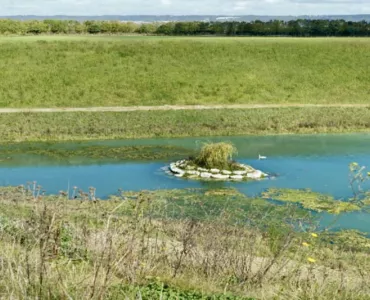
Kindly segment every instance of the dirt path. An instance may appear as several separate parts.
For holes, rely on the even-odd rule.
[[[120,112],[143,111],[159,111],[182,110],[199,110],[222,109],[250,109],[273,108],[321,108],[319,107],[326,108],[330,107],[339,108],[353,108],[370,107],[370,104],[238,104],[234,105],[174,105],[152,106],[143,106],[109,107],[97,107],[75,108],[70,107],[66,108],[0,108],[0,114],[5,113],[37,113],[60,112]]]

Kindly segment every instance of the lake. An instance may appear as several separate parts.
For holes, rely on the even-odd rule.
[[[94,159],[81,157],[57,159],[47,156],[40,155],[18,154],[12,155],[10,159],[1,156],[1,145],[0,149],[0,157],[3,161],[0,165],[0,185],[15,185],[24,184],[28,181],[36,181],[46,189],[47,193],[55,193],[76,186],[84,190],[92,186],[97,189],[97,196],[105,198],[114,193],[120,188],[124,190],[147,190],[203,187],[201,188],[233,187],[250,196],[257,196],[264,190],[271,187],[286,188],[309,188],[317,192],[330,194],[339,199],[346,199],[352,196],[348,178],[349,172],[348,165],[353,161],[365,166],[369,165],[370,159],[370,134],[349,134],[331,135],[320,135],[251,136],[203,138],[159,139],[72,142],[49,144],[41,144],[41,147],[61,147],[65,149],[75,149],[79,147],[96,146],[112,147],[134,145],[174,145],[192,149],[199,147],[205,141],[231,141],[238,149],[237,160],[250,165],[265,172],[276,175],[275,179],[252,182],[203,182],[181,179],[166,175],[162,169],[172,161],[147,159],[142,161],[131,161],[123,158],[119,159],[108,159],[103,157]],[[342,214],[335,227],[357,229],[370,232],[370,221],[369,214],[359,212]],[[323,213],[322,225],[328,224],[333,217]],[[258,154],[267,156],[267,160],[258,160]],[[28,144],[19,144],[14,147],[26,147]],[[364,187],[369,188],[370,184],[366,183]]]

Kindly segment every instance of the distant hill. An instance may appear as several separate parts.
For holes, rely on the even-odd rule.
[[[0,16],[2,18],[21,20],[40,20],[49,19],[72,20],[84,21],[89,20],[113,20],[139,22],[152,22],[185,21],[223,21],[227,20],[244,21],[252,21],[259,20],[263,21],[276,20],[280,20],[287,21],[299,19],[318,19],[333,20],[342,19],[348,21],[362,21],[362,20],[370,22],[370,14],[364,14],[360,15],[318,15],[282,16],[247,15],[237,15],[233,16],[217,15],[185,15],[181,16],[177,15],[161,15],[157,16],[153,15],[113,15],[91,16],[68,16],[64,15],[44,16],[27,15],[23,16],[22,15],[10,16]]]

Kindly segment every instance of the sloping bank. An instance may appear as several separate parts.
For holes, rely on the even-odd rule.
[[[174,137],[248,135],[310,133],[332,133],[370,131],[370,108],[360,107],[305,107],[303,108],[268,108],[246,109],[221,109],[186,111],[144,111],[122,112],[69,112],[47,113],[22,113],[0,114],[0,138],[2,142],[52,140],[118,139],[131,138]]]

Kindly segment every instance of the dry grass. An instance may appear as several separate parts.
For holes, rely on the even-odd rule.
[[[256,135],[273,134],[306,133],[323,132],[327,133],[350,132],[368,132],[370,127],[370,109],[366,108],[283,108],[279,109],[265,109],[245,110],[239,109],[196,111],[169,111],[165,113],[159,111],[115,112],[108,112],[38,113],[0,114],[0,137],[1,141],[77,140],[142,138],[173,137],[206,136]]]
[[[156,196],[152,193],[128,194],[132,200],[123,201],[120,197],[114,197],[109,201],[88,201],[93,195],[81,194],[85,200],[68,201],[64,195],[40,198],[34,190],[27,191],[23,188],[2,188],[0,194],[1,213],[0,218],[1,251],[0,258],[0,297],[7,299],[134,299],[138,294],[121,287],[147,285],[150,281],[163,282],[184,291],[193,290],[202,291],[203,295],[221,295],[226,293],[234,297],[221,299],[235,299],[248,296],[263,299],[366,299],[370,296],[369,283],[370,260],[365,248],[346,248],[339,245],[331,245],[306,233],[296,233],[289,220],[280,219],[280,223],[268,224],[274,210],[263,211],[264,217],[259,216],[256,210],[236,213],[225,208],[216,216],[199,219],[181,213],[174,215],[168,214],[176,205],[176,198]],[[306,260],[310,255],[316,259],[316,263],[311,264]],[[296,208],[291,207],[290,216],[294,218]],[[302,246],[303,241],[309,243],[310,247]]]

